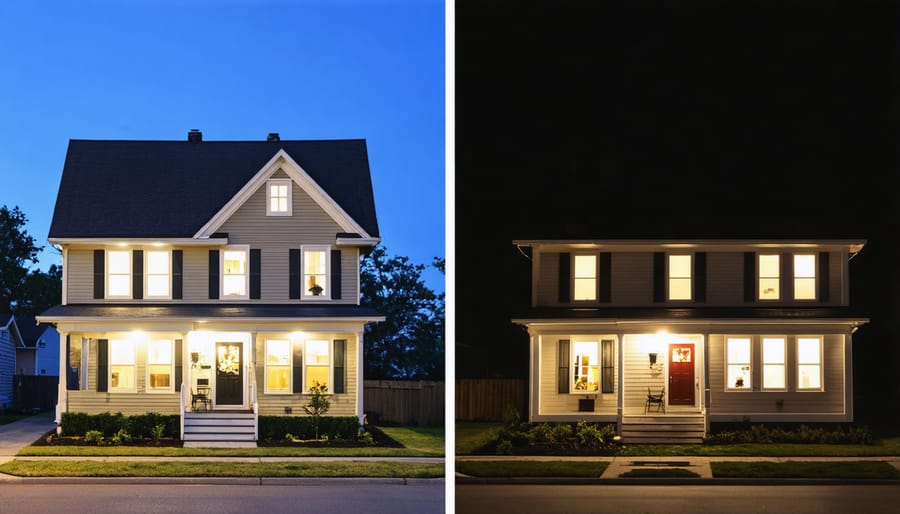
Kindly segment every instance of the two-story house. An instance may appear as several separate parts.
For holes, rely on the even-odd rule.
[[[59,335],[55,328],[50,323],[37,323],[33,317],[18,318],[18,325],[22,338],[21,346],[16,347],[16,366],[18,374],[36,376],[59,376],[60,366]]]
[[[204,141],[200,132],[192,129],[182,141],[70,140],[48,239],[63,255],[63,302],[41,314],[38,321],[54,323],[61,337],[60,376],[71,366],[78,386],[68,390],[61,380],[56,422],[63,412],[195,414],[238,413],[249,419],[249,432],[234,438],[254,445],[258,415],[302,415],[310,387],[325,383],[332,404],[328,416],[363,416],[363,333],[366,323],[385,320],[380,314],[360,305],[360,258],[380,241],[365,140],[283,140],[275,133],[260,141]],[[183,435],[186,446],[192,437],[187,429]]]
[[[699,441],[711,422],[847,422],[853,420],[852,335],[868,319],[853,312],[849,300],[849,262],[865,245],[862,240],[706,240],[527,240],[513,241],[531,261],[531,307],[512,321],[528,329],[530,340],[529,420],[536,422],[581,420],[616,423],[625,441]]]

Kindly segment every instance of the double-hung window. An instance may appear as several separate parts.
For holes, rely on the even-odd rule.
[[[290,216],[292,213],[292,181],[289,179],[272,179],[267,181],[267,210],[266,214],[269,216]]]
[[[815,254],[796,254],[793,256],[794,262],[794,300],[816,300],[816,258]]]
[[[726,383],[725,385],[727,390],[751,390],[752,386],[751,381],[752,377],[751,348],[751,339],[748,337],[729,337],[726,341]]]
[[[797,386],[798,390],[822,390],[822,340],[818,337],[797,337],[797,373],[798,381]]]
[[[146,280],[146,298],[161,298],[165,299],[170,298],[171,292],[170,280],[171,266],[170,252],[153,250],[145,252],[146,258],[145,270]]]
[[[785,337],[762,337],[762,366],[763,370],[762,381],[762,386],[764,390],[784,390],[786,387],[786,364]]]
[[[304,391],[307,391],[316,384],[328,386],[331,390],[331,343],[327,340],[309,340],[305,342],[304,363]]]
[[[222,298],[230,298],[234,299],[247,298],[248,294],[249,273],[248,272],[248,249],[229,248],[222,251]]]
[[[328,298],[329,294],[328,289],[329,264],[328,259],[329,251],[328,247],[302,247],[302,268],[303,272],[302,281],[302,293],[304,299],[309,298],[321,299]]]
[[[780,299],[780,256],[777,254],[762,254],[758,256],[759,272],[759,279],[758,296],[760,300],[776,300]]]
[[[573,380],[571,388],[571,392],[576,393],[595,393],[599,391],[600,385],[600,358],[599,345],[598,341],[574,341],[572,346],[573,370],[572,374]]]
[[[692,255],[668,255],[668,300],[692,300]]]
[[[574,255],[574,300],[579,301],[595,301],[597,298],[597,255]]]
[[[292,346],[289,340],[266,340],[265,377],[265,393],[291,393],[292,389],[291,375],[292,371]]]
[[[111,250],[107,252],[107,285],[106,298],[131,298],[131,275],[132,253],[128,250]]]
[[[150,340],[147,344],[147,391],[170,391],[174,390],[173,370],[174,365],[173,354],[173,340]]]
[[[109,340],[109,392],[136,392],[135,367],[135,345],[133,341],[127,340]]]

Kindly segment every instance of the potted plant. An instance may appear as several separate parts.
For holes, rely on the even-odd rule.
[[[314,296],[319,296],[323,293],[323,289],[320,285],[316,284],[309,288],[309,290],[312,294]]]

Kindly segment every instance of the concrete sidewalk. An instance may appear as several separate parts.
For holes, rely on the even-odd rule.
[[[55,430],[57,426],[52,413],[46,413],[27,417],[8,424],[0,425],[0,465],[13,459],[20,450],[32,444],[47,433]]]

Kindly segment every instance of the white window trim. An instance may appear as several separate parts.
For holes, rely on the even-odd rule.
[[[787,391],[789,386],[788,377],[788,349],[787,345],[788,339],[785,335],[763,335],[760,339],[760,372],[761,370],[760,387],[760,391],[781,392]],[[765,358],[765,346],[764,341],[767,339],[781,339],[783,347],[784,362],[781,364],[783,372],[783,380],[784,386],[779,388],[773,387],[766,387],[765,380],[765,369],[767,365],[779,365],[777,364],[767,364]]]
[[[724,368],[723,372],[725,392],[750,392],[754,391],[754,376],[754,336],[733,334],[725,337],[724,358]],[[736,387],[730,383],[728,375],[728,368],[731,364],[728,358],[728,349],[731,339],[738,340],[749,340],[749,354],[750,362],[746,364],[750,367],[749,372],[751,382],[749,386],[741,387]]]
[[[303,341],[303,348],[302,359],[303,375],[302,380],[304,381],[301,395],[302,394],[309,396],[309,389],[306,383],[308,376],[308,367],[325,367],[322,365],[308,365],[306,359],[308,352],[307,343],[312,342],[326,342],[328,349],[327,380],[326,385],[328,389],[325,394],[330,395],[334,394],[334,345],[332,339],[309,339]],[[346,361],[345,363],[345,373],[346,371]]]
[[[571,265],[572,273],[571,285],[572,297],[574,302],[597,302],[599,298],[598,292],[599,288],[599,256],[591,253],[580,253],[572,255]],[[593,275],[590,277],[581,277],[577,276],[576,271],[577,267],[575,263],[578,257],[594,257],[594,264]],[[594,279],[593,298],[582,299],[576,298],[577,282],[578,279]]]
[[[757,301],[766,302],[776,302],[781,300],[782,293],[781,288],[781,271],[783,255],[775,253],[761,253],[757,255],[756,266],[757,270],[756,274],[757,292]],[[763,298],[760,283],[764,278],[767,279],[775,279],[779,282],[778,296],[774,298]],[[761,259],[764,257],[774,256],[778,258],[777,275],[775,276],[767,276],[763,277],[761,273]]]
[[[279,338],[265,339],[264,354],[265,363],[264,372],[264,393],[274,395],[289,395],[293,394],[293,369],[294,365],[293,360],[294,355],[293,348],[294,343],[288,338],[279,339]],[[268,345],[270,341],[287,341],[289,354],[288,353],[289,363],[287,364],[288,370],[288,386],[286,391],[271,390],[269,389],[268,374],[269,366],[267,356],[268,358]],[[305,356],[305,343],[304,346],[303,351]]]
[[[151,365],[150,358],[149,345],[151,341],[147,341],[146,361],[145,370],[145,391],[149,394],[172,393],[175,389],[175,352],[174,341],[171,339],[153,339],[152,343],[165,342],[169,344],[171,349],[170,355],[172,356],[172,361],[169,365],[170,381],[170,386],[166,388],[151,388],[150,383],[150,369]]]
[[[570,345],[569,368],[570,372],[569,389],[569,393],[573,395],[602,395],[602,344],[600,339],[575,339],[573,338]],[[595,345],[597,354],[597,362],[595,367],[597,368],[597,389],[592,391],[584,390],[578,390],[574,388],[575,374],[575,367],[576,347],[578,343],[591,343]]]
[[[800,302],[814,302],[818,300],[818,288],[819,274],[818,265],[819,265],[817,253],[796,253],[791,256],[794,263],[793,269],[794,269],[792,280],[793,280],[792,287],[793,300]],[[796,270],[796,258],[799,256],[810,256],[813,260],[813,273],[811,277],[807,276],[798,277]],[[797,289],[796,285],[798,279],[812,280],[813,284],[813,298],[797,298]]]
[[[172,254],[171,250],[150,249],[145,249],[143,253],[144,257],[144,271],[143,275],[144,285],[144,299],[171,299],[172,293]],[[167,280],[166,295],[150,295],[149,284],[150,275],[149,268],[149,257],[151,252],[167,253],[167,273],[166,271]]]
[[[290,179],[270,179],[266,181],[266,216],[292,216],[292,205],[293,181]],[[272,187],[274,185],[287,185],[287,212],[284,212],[271,211]]]
[[[330,245],[301,245],[301,262],[300,266],[301,282],[301,301],[331,301],[332,297],[331,285],[331,249]],[[306,278],[305,267],[306,251],[313,251],[320,250],[324,252],[325,268],[325,294],[318,296],[311,294],[306,286]]]
[[[113,248],[111,249],[106,249],[104,253],[104,261],[105,273],[104,282],[106,299],[133,299],[133,253],[131,249]],[[128,276],[127,282],[128,288],[128,293],[123,295],[112,295],[110,292],[110,252],[122,252],[127,254]]]
[[[674,302],[693,302],[693,286],[695,278],[693,274],[694,268],[694,255],[690,253],[667,253],[665,257],[666,261],[665,270],[666,268],[666,300]],[[672,277],[670,268],[671,258],[684,256],[689,258],[689,277]],[[671,298],[672,290],[671,284],[673,279],[678,280],[683,280],[687,279],[690,285],[689,290],[689,298],[684,298],[675,299]]]
[[[127,393],[137,393],[137,346],[134,341],[127,339],[108,339],[107,364],[107,393],[112,394]],[[133,361],[131,365],[133,369],[134,383],[133,387],[129,388],[113,387],[112,382],[113,365],[112,358],[112,346],[117,342],[122,343],[126,343],[132,346]]]
[[[824,373],[824,338],[820,335],[799,335],[795,337],[794,343],[795,357],[796,361],[794,366],[796,375],[796,392],[825,392]],[[801,378],[799,369],[801,365],[808,364],[800,362],[799,341],[801,339],[817,339],[819,344],[819,360],[818,364],[819,372],[819,388],[802,388],[800,382]]]
[[[240,300],[249,299],[249,282],[250,270],[249,253],[250,245],[230,245],[222,248],[219,254],[219,272],[220,300]],[[225,278],[224,265],[225,255],[226,251],[241,251],[245,253],[244,280],[244,288],[245,294],[241,296],[231,295],[226,295],[224,287]]]

